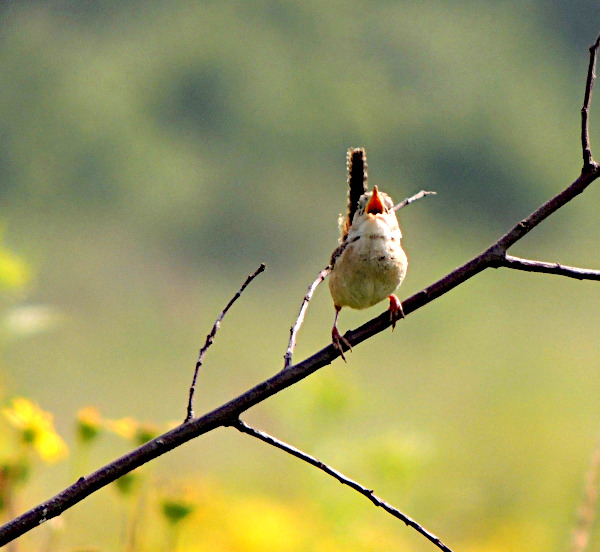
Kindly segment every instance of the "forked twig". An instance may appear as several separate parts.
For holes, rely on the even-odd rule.
[[[190,386],[186,418],[185,417],[184,423],[189,421],[194,417],[193,404],[196,384],[199,371],[203,363],[204,357],[208,349],[212,344],[215,336],[225,315],[233,304],[240,296],[253,279],[265,270],[266,266],[263,262],[258,269],[247,277],[247,279],[221,312],[215,322],[211,331],[207,336],[204,346],[200,350],[198,359],[195,368],[191,386]]]
[[[381,508],[417,531],[444,552],[453,552],[440,539],[411,518],[400,511],[374,494],[373,490],[368,489],[357,482],[353,480],[314,457],[264,432],[251,427],[240,419],[230,424],[239,431],[256,438],[310,464],[331,476],[341,483],[350,487],[369,499],[374,505]]]
[[[329,265],[320,272],[318,276],[309,287],[303,299],[298,316],[294,324],[290,329],[290,337],[287,350],[284,356],[284,369],[291,365],[293,353],[296,345],[296,340],[298,332],[303,322],[311,299],[314,292],[320,283],[324,280],[331,270]]]

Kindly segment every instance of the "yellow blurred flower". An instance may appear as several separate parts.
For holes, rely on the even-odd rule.
[[[44,411],[36,404],[26,398],[15,398],[12,402],[12,407],[2,409],[3,413],[12,425],[21,432],[21,439],[24,444],[32,446],[45,462],[55,462],[67,456],[68,452],[67,445],[54,429],[53,418],[52,414]]]
[[[105,425],[108,430],[125,439],[133,440],[137,433],[139,424],[134,418],[126,417],[116,420],[105,420]]]
[[[12,289],[22,287],[30,281],[31,277],[31,269],[27,263],[22,259],[2,246],[0,246],[0,289]]]
[[[84,443],[88,443],[95,439],[102,429],[102,420],[98,409],[93,407],[85,407],[78,411],[76,422],[76,429],[79,440]]]
[[[123,438],[132,441],[137,447],[159,436],[162,431],[160,427],[153,423],[149,422],[141,422],[131,417],[127,417],[115,420],[108,419],[104,420],[104,425],[107,430]]]
[[[307,535],[303,534],[303,527],[306,527],[306,520],[302,518],[302,514],[288,505],[258,497],[254,497],[231,502],[228,507],[229,531],[233,549],[249,552],[274,552],[282,550],[299,550],[305,548]],[[290,543],[294,543],[293,548]]]

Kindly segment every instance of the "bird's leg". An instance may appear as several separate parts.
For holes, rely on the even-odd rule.
[[[392,332],[395,327],[397,321],[400,319],[405,317],[401,303],[397,296],[392,293],[389,297],[389,306],[390,318],[392,325]]]
[[[332,330],[332,342],[334,347],[339,350],[341,358],[346,362],[345,355],[344,357],[342,343],[347,346],[348,350],[352,350],[351,344],[340,334],[337,328],[337,321],[338,317],[341,307],[335,306],[335,315],[334,324]]]

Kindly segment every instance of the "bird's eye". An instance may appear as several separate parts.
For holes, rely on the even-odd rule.
[[[362,215],[365,211],[368,198],[364,194],[360,199],[358,204],[357,211]]]

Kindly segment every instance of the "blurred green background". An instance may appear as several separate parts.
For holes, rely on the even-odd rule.
[[[29,285],[2,298],[1,382],[4,396],[25,395],[54,413],[59,430],[68,440],[77,410],[92,404],[110,418],[129,416],[162,424],[183,419],[196,355],[219,312],[250,272],[266,261],[267,268],[229,313],[206,359],[197,394],[197,414],[211,409],[278,371],[302,296],[338,242],[337,216],[346,206],[345,155],[348,146],[367,148],[370,180],[398,201],[424,188],[438,192],[399,213],[410,270],[398,296],[404,299],[470,258],[578,176],[581,164],[579,130],[589,46],[600,31],[599,11],[593,1],[376,2],[258,1],[89,1],[1,2],[0,7],[0,216],[3,244],[27,261],[33,272]],[[454,551],[566,551],[590,458],[600,429],[599,284],[500,270],[482,274],[349,353],[347,366],[339,361],[247,413],[245,419],[331,464],[361,482],[440,536]],[[158,480],[217,488],[225,516],[185,530],[181,550],[434,550],[430,543],[314,469],[231,430],[220,429],[157,460],[150,469]],[[512,249],[511,254],[599,269],[600,198],[595,185]],[[102,550],[120,550],[120,521],[116,495],[106,488],[67,514],[61,550],[93,545]],[[325,285],[318,289],[300,334],[296,361],[328,344],[334,311]],[[39,477],[22,502],[22,509],[50,496],[72,481],[58,469]],[[89,472],[128,449],[108,440],[89,458]],[[364,312],[341,311],[340,330],[355,327],[385,309],[384,304]],[[219,541],[240,524],[222,521],[237,514],[258,534]],[[591,105],[592,150],[600,157],[600,105]],[[196,514],[211,520],[216,502],[207,500]],[[29,543],[44,539],[39,529]]]

